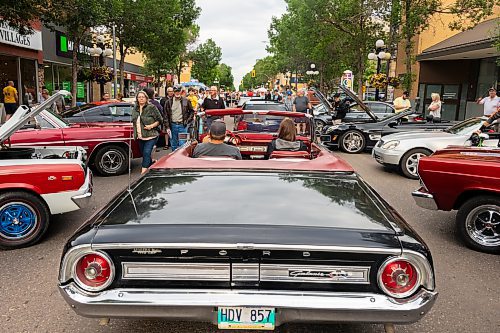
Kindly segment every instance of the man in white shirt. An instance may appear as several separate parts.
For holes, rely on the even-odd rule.
[[[489,116],[496,112],[497,110],[497,106],[500,101],[500,97],[497,96],[497,91],[493,87],[489,89],[489,96],[483,98],[479,98],[477,101],[478,104],[484,105],[484,116]]]

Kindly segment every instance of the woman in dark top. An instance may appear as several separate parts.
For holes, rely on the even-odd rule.
[[[136,97],[136,103],[132,111],[132,120],[134,132],[134,137],[137,141],[141,152],[143,156],[141,173],[144,174],[153,163],[152,158],[152,152],[159,136],[159,129],[163,119],[158,109],[153,105],[148,102],[148,96],[144,91],[140,91]]]
[[[267,158],[269,158],[273,151],[277,150],[282,151],[307,151],[308,149],[304,142],[300,140],[296,140],[296,129],[295,124],[293,120],[289,118],[284,118],[280,124],[278,132],[278,138],[273,140],[268,144],[267,153]]]

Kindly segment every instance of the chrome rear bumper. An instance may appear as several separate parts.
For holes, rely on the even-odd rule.
[[[394,299],[384,295],[367,293],[342,293],[283,291],[241,290],[131,289],[114,289],[98,293],[87,293],[74,284],[74,283],[59,287],[61,294],[77,314],[88,317],[106,318],[110,317],[123,318],[161,318],[175,320],[217,322],[217,306],[273,307],[277,309],[276,326],[288,322],[338,322],[411,323],[419,320],[431,309],[437,297],[437,293],[422,289],[415,295],[406,299]]]
[[[431,210],[438,210],[438,207],[436,203],[432,194],[428,193],[425,189],[422,188],[411,193],[417,205],[423,208]]]

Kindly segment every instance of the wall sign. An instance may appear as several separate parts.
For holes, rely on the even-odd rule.
[[[56,31],[56,55],[62,57],[68,58],[72,58],[73,44],[68,38],[65,34],[59,31]],[[89,50],[91,46],[81,44],[78,51],[79,54],[83,54],[90,55],[90,51]]]
[[[27,35],[21,35],[16,29],[9,26],[8,22],[4,20],[0,20],[0,43],[7,44],[19,47],[24,48],[41,51],[42,49],[42,35],[41,31],[34,30],[33,34]]]

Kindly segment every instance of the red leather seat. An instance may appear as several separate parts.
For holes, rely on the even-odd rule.
[[[310,159],[310,155],[309,152],[305,151],[280,151],[276,150],[271,153],[271,154],[269,158],[272,159],[293,158],[295,158]]]

